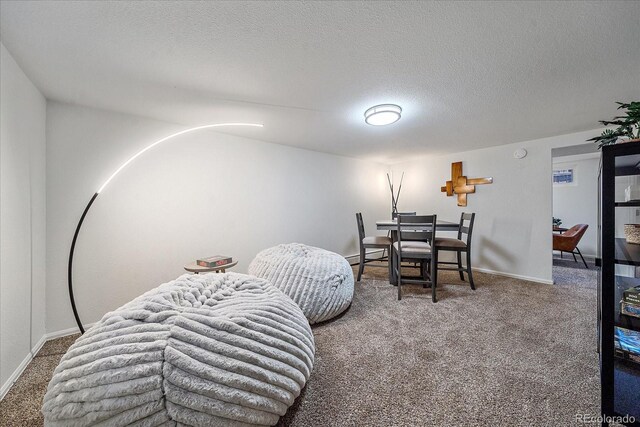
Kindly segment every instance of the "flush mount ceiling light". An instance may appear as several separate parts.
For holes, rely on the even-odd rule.
[[[382,104],[370,108],[364,112],[366,124],[377,126],[388,125],[394,123],[400,119],[402,110],[400,106],[393,104]]]

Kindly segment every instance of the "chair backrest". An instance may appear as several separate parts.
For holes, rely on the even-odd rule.
[[[467,248],[470,248],[473,229],[475,218],[475,213],[466,213],[462,212],[460,222],[458,233],[458,239],[463,241],[467,244]]]
[[[356,215],[357,224],[359,237],[359,242],[361,243],[365,236],[365,231],[363,222],[362,215],[359,211]]]
[[[435,234],[436,224],[436,215],[398,215],[397,225],[398,229],[397,238],[399,242],[404,241],[422,241],[431,243]],[[421,228],[428,226],[428,230],[421,231],[408,231],[406,230],[402,231],[402,228],[407,228],[411,230],[411,226],[418,226]]]
[[[403,240],[408,241],[418,241],[423,240],[421,235],[411,232],[405,232],[407,231],[403,232]],[[406,216],[416,216],[417,212],[394,212],[396,213],[392,213],[392,219],[397,220],[397,219],[399,215]]]
[[[574,251],[583,236],[588,228],[588,224],[577,224],[572,227],[566,231],[562,234],[553,234],[553,250],[559,250],[563,251],[570,252]]]
[[[588,224],[576,224],[561,235],[564,237],[570,237],[575,239],[579,242],[582,237],[585,233],[588,227]]]
[[[416,215],[416,212],[392,212],[392,219],[396,220],[398,216],[401,215],[408,216],[412,215]]]

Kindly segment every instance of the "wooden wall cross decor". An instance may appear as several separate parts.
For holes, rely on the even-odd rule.
[[[445,186],[441,187],[441,192],[445,192],[447,196],[457,195],[457,206],[467,206],[467,194],[475,193],[475,185],[488,184],[493,183],[493,177],[483,178],[468,178],[462,174],[462,162],[456,162],[451,164],[451,180],[446,182]]]

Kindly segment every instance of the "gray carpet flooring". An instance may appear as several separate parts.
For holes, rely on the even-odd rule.
[[[555,285],[546,285],[476,272],[477,291],[473,291],[452,272],[441,272],[437,305],[430,302],[430,291],[417,286],[405,286],[405,298],[397,302],[395,289],[386,280],[386,268],[367,265],[362,282],[357,283],[354,300],[349,310],[338,319],[313,327],[317,349],[314,371],[301,395],[280,422],[281,426],[401,426],[431,425],[456,426],[559,426],[582,425],[575,421],[576,413],[599,414],[598,358],[596,352],[596,296],[594,287],[571,279],[582,277],[555,269],[563,278]],[[0,424],[10,426],[42,426],[39,410],[46,385],[60,357],[75,336],[48,342],[0,404]]]
[[[13,427],[42,426],[44,422],[40,409],[45,392],[54,370],[70,345],[76,340],[79,334],[75,334],[46,342],[4,398],[0,403],[0,426]]]
[[[597,288],[597,275],[598,271],[595,266],[593,260],[587,260],[587,269],[579,258],[576,263],[571,256],[566,253],[562,259],[559,255],[554,255],[553,262],[553,278],[554,284],[560,285]]]

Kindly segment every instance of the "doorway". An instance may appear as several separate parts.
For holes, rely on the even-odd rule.
[[[597,253],[598,197],[598,177],[600,166],[600,153],[596,144],[588,143],[552,149],[553,234],[553,282],[558,285],[577,285],[596,288],[597,283],[597,274],[594,261]]]

